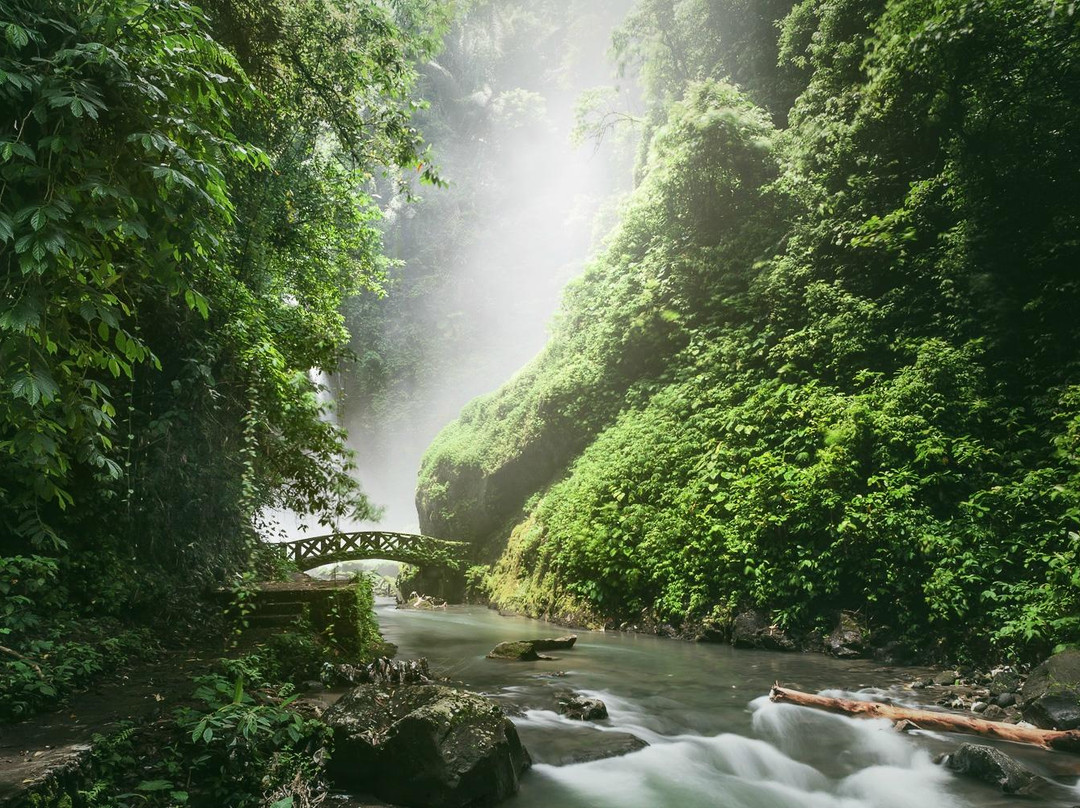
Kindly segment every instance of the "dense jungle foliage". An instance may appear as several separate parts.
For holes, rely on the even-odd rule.
[[[346,295],[379,288],[384,276],[376,179],[438,181],[414,126],[416,63],[435,51],[450,12],[443,4],[421,0],[368,3],[351,0],[208,0],[199,7],[182,0],[1,0],[0,5],[0,274],[0,606],[0,684],[35,689],[46,700],[147,642],[143,636],[118,635],[114,618],[202,619],[188,612],[192,596],[250,566],[255,535],[270,508],[289,508],[327,523],[342,515],[372,512],[352,475],[343,433],[326,415],[310,371],[334,369],[348,349],[340,307]]]
[[[1080,14],[1060,0],[818,0],[753,4],[736,0],[644,0],[622,29],[615,45],[628,69],[640,69],[652,104],[634,191],[605,249],[568,290],[547,349],[500,390],[474,402],[438,437],[425,458],[417,499],[425,532],[473,540],[492,567],[481,586],[499,606],[579,619],[687,623],[728,618],[742,608],[761,608],[787,629],[831,628],[840,609],[861,611],[879,639],[898,640],[924,655],[1032,655],[1080,638],[1080,296],[1076,267],[1080,265]]]

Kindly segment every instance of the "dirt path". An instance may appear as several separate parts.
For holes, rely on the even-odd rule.
[[[190,678],[208,669],[219,653],[166,652],[156,659],[127,666],[111,678],[72,698],[66,706],[55,712],[40,714],[20,723],[0,726],[0,808],[17,805],[27,792],[47,789],[52,782],[61,782],[77,773],[90,754],[92,735],[107,733],[121,721],[146,722],[166,713],[189,696],[192,690]]]

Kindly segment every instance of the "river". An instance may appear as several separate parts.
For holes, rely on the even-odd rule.
[[[566,629],[522,617],[508,617],[478,606],[432,611],[397,610],[386,600],[376,608],[385,638],[398,646],[401,658],[427,657],[435,671],[498,700],[511,715],[536,765],[523,777],[519,795],[505,804],[510,808],[835,808],[973,808],[1025,805],[1069,808],[1080,804],[1080,758],[1012,744],[997,744],[1030,768],[1054,780],[1035,798],[1008,797],[990,786],[964,780],[933,763],[935,757],[972,738],[936,733],[898,734],[885,722],[850,719],[796,706],[771,704],[765,696],[775,680],[811,692],[828,688],[853,692],[872,687],[898,700],[915,704],[918,692],[903,687],[922,671],[886,667],[865,660],[844,661],[816,654],[787,654],[741,650],[714,644],[696,644],[640,635],[575,630],[579,638],[573,650],[550,653],[556,659],[516,664],[483,658],[498,641],[562,635]],[[610,719],[594,724],[570,721],[556,713],[558,693],[569,690],[604,699]],[[568,765],[556,765],[583,752],[625,744],[627,733],[647,742],[650,746],[620,757]]]

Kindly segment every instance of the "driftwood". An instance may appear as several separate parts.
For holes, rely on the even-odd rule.
[[[896,722],[909,722],[919,729],[972,734],[1021,743],[1037,745],[1048,749],[1080,753],[1080,730],[1060,731],[1024,727],[951,713],[905,707],[884,703],[827,697],[788,689],[775,685],[770,692],[770,699],[775,702],[811,707],[855,717],[881,718]]]

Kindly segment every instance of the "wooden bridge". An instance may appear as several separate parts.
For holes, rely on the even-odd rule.
[[[452,542],[416,534],[367,531],[347,533],[341,532],[274,544],[303,570],[328,564],[351,560],[384,559],[420,566],[438,566],[459,569],[466,558],[468,543]]]

